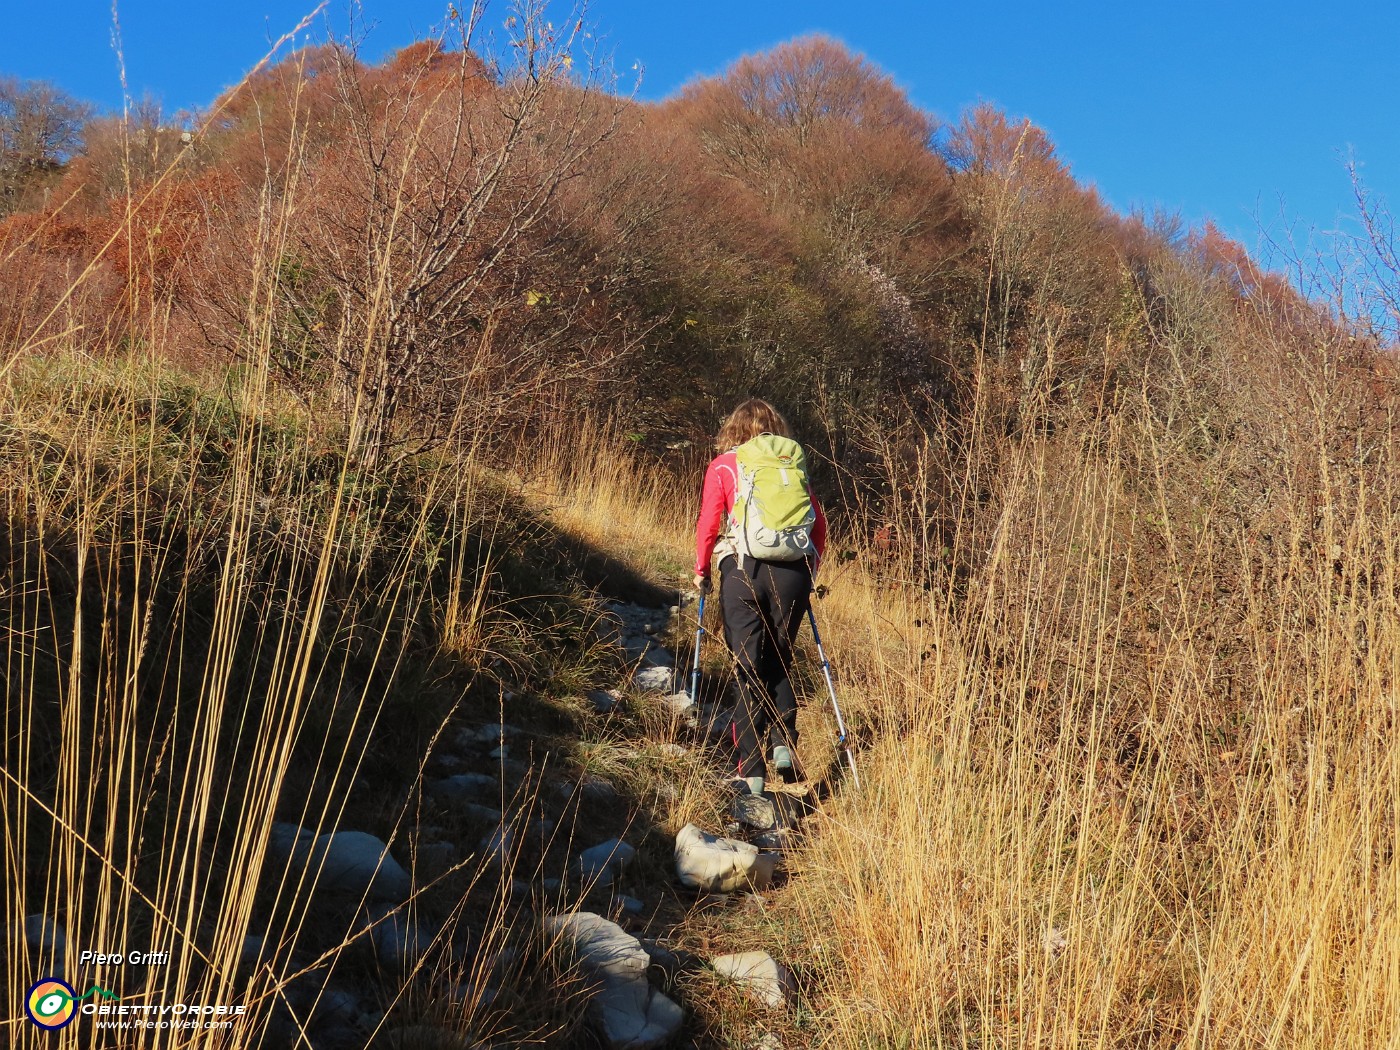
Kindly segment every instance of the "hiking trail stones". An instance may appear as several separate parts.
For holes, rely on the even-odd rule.
[[[639,692],[671,693],[674,683],[674,668],[655,666],[642,666],[633,675],[633,685]]]
[[[497,778],[488,774],[467,772],[453,775],[431,782],[428,786],[429,793],[436,797],[446,799],[477,800],[488,797],[496,797],[501,792]]]
[[[636,849],[624,841],[615,838],[585,850],[577,856],[575,863],[580,876],[585,886],[599,885],[608,886],[619,878],[623,870],[636,857]]]
[[[596,714],[607,714],[612,712],[620,705],[621,695],[617,689],[599,689],[588,692],[587,697]]]
[[[313,833],[292,824],[274,823],[269,839],[268,852],[273,859],[289,866],[303,867],[319,892],[346,897],[366,897],[371,900],[402,901],[408,897],[412,883],[406,870],[389,854],[387,845],[379,838],[362,831],[335,831],[313,838]]]
[[[64,931],[45,914],[35,913],[27,916],[16,926],[22,926],[24,947],[36,964],[36,969],[51,969],[54,973],[63,972],[66,950],[66,937]],[[9,932],[6,939],[13,938],[14,934]]]
[[[731,816],[740,823],[761,832],[774,830],[778,822],[774,802],[762,795],[740,794],[732,801],[730,810]]]
[[[578,961],[601,1044],[622,1050],[660,1046],[675,1039],[687,1011],[659,990],[682,973],[704,970],[704,959],[633,937],[665,921],[674,890],[647,885],[634,847],[619,837],[580,849],[601,836],[629,834],[637,813],[628,793],[593,771],[593,761],[565,779],[552,764],[528,806],[511,801],[537,768],[535,758],[557,743],[487,716],[486,724],[452,724],[440,736],[421,790],[424,816],[391,851],[382,839],[358,830],[322,834],[291,824],[275,825],[268,840],[269,875],[300,882],[318,916],[347,922],[356,938],[350,995],[369,1008],[377,981],[426,978],[471,949],[473,931],[446,933],[442,900],[480,870],[493,870],[514,921],[544,924]],[[607,732],[607,760],[652,767],[657,798],[677,797],[686,777],[703,772],[713,758],[709,747],[730,734],[731,711],[714,697],[699,705],[683,690],[690,671],[661,646],[678,611],[615,606],[607,618],[621,625],[611,641],[632,665],[615,682],[599,681],[567,698],[575,714]],[[736,822],[712,834],[691,824],[674,838],[674,869],[681,883],[695,891],[695,909],[759,906],[805,813],[796,811],[784,795],[749,795],[742,786],[729,811]],[[717,957],[713,970],[738,982],[745,993],[775,1009],[792,999],[792,976],[763,952]],[[357,1012],[335,995],[327,997],[308,1036],[313,1050],[363,1045],[369,1011]],[[282,965],[262,940],[250,937],[244,954],[262,965]],[[658,738],[636,739],[629,715],[646,715],[641,723],[662,729]],[[499,977],[483,976],[474,997],[497,995]],[[413,888],[432,890],[410,906],[399,907]],[[591,823],[596,837],[574,842],[571,834]],[[555,823],[568,832],[551,845]],[[392,852],[412,869],[411,881]],[[311,1000],[297,1006],[308,1017]],[[637,692],[653,694],[636,703]]]
[[[369,907],[364,915],[362,930],[366,930],[375,960],[381,967],[400,972],[408,971],[433,946],[435,939],[433,932],[419,921],[416,915],[389,904],[380,904]]]
[[[757,846],[741,841],[708,834],[693,824],[687,824],[676,836],[674,856],[679,879],[686,886],[707,892],[726,893],[741,889],[763,890],[768,886],[776,869],[779,858],[776,854],[761,852]]]
[[[573,953],[591,990],[590,1013],[613,1050],[644,1050],[666,1043],[679,1029],[685,1017],[681,1007],[652,987],[647,975],[650,957],[639,941],[612,922],[590,911],[552,916],[545,921],[545,929]]]
[[[710,963],[716,972],[735,981],[747,995],[773,1009],[783,1009],[795,993],[795,986],[790,972],[764,951],[750,951],[719,956]]]

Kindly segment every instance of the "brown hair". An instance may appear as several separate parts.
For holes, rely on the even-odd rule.
[[[761,399],[751,398],[742,403],[730,413],[719,430],[715,444],[717,450],[723,453],[763,433],[769,433],[785,437],[792,437],[790,428],[784,417],[769,403]]]

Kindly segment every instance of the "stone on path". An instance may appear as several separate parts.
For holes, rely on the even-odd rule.
[[[777,855],[760,851],[756,845],[708,834],[690,823],[677,834],[675,848],[677,874],[684,885],[703,891],[726,893],[745,888],[764,890],[771,880],[779,859]]]
[[[45,914],[35,913],[27,916],[6,934],[6,939],[11,941],[22,931],[24,946],[33,958],[36,970],[41,969],[47,972],[61,973],[64,968],[66,949],[66,937],[64,931]]]
[[[683,691],[670,694],[665,699],[665,703],[672,714],[679,717],[695,715],[697,706],[688,693]]]
[[[717,973],[735,980],[749,996],[774,1009],[783,1009],[795,991],[793,980],[788,970],[763,951],[752,951],[716,957],[711,963]]]
[[[762,795],[742,794],[736,797],[731,805],[730,813],[735,820],[757,831],[764,832],[774,829],[777,821],[774,802]]]
[[[432,782],[427,786],[430,794],[446,799],[459,799],[466,800],[486,797],[499,796],[500,790],[496,776],[488,774],[469,772],[452,775]]]
[[[431,948],[435,939],[433,932],[405,909],[381,903],[368,909],[362,928],[368,928],[375,959],[381,967],[399,973],[409,971]]]
[[[366,832],[354,831],[328,832],[308,843],[310,833],[293,827],[296,834],[291,839],[288,861],[305,865],[318,890],[326,893],[377,900],[402,901],[408,897],[411,887],[410,876],[388,852],[388,846],[380,839]],[[286,831],[287,825],[274,829],[275,843],[270,843],[270,850],[280,857],[288,844]]]
[[[643,692],[651,692],[670,693],[672,689],[674,676],[673,669],[659,666],[646,666],[637,670],[633,676],[633,683],[636,689]]]
[[[677,1004],[651,987],[647,974],[650,957],[639,941],[615,924],[593,913],[579,913],[551,916],[545,923],[547,931],[571,949],[592,989],[590,1013],[601,1029],[608,1044],[614,1050],[644,1050],[662,1045],[678,1031],[684,1019],[683,1011]]]
[[[597,714],[606,714],[611,712],[619,706],[620,696],[616,690],[599,690],[589,691],[587,698]]]
[[[610,885],[621,875],[622,871],[636,856],[636,849],[624,841],[615,838],[585,850],[578,856],[576,861],[580,875],[585,884],[598,883],[605,886]]]

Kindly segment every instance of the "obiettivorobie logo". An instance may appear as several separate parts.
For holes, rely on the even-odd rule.
[[[74,988],[59,978],[43,978],[31,986],[26,997],[25,1008],[30,1021],[44,1030],[58,1030],[69,1024],[77,1014],[77,1004],[91,997],[114,1000],[118,998],[115,993],[94,985],[80,997]]]

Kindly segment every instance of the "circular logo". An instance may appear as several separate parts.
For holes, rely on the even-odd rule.
[[[29,990],[26,1000],[26,1010],[30,1020],[39,1027],[50,1030],[56,1030],[64,1027],[72,1021],[76,1013],[76,994],[73,988],[65,982],[54,978],[45,978],[35,983]]]

